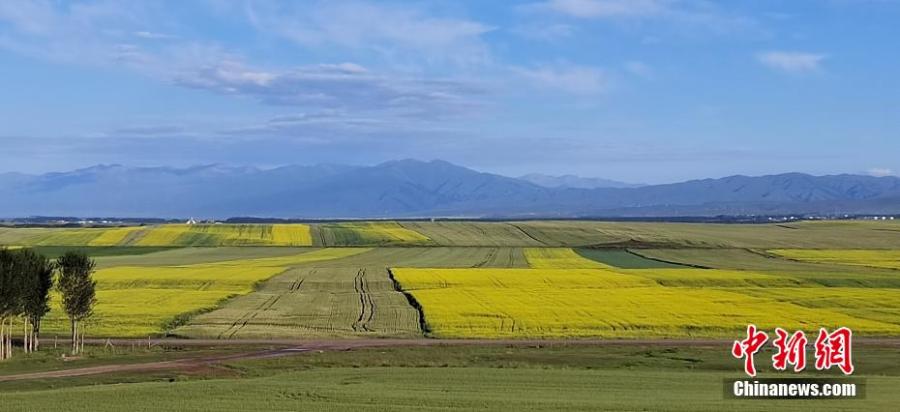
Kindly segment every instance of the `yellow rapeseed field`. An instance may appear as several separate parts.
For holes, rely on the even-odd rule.
[[[163,225],[151,227],[139,238],[135,244],[135,246],[172,246],[178,244],[176,240],[190,229],[190,226],[181,224],[173,224],[171,225]]]
[[[530,267],[535,268],[553,268],[562,269],[571,268],[575,269],[590,268],[611,268],[611,266],[583,257],[570,248],[526,248],[524,252]]]
[[[99,270],[94,276],[98,286],[95,314],[88,326],[88,335],[99,336],[135,337],[163,332],[165,325],[179,315],[211,308],[223,299],[251,292],[255,284],[282,272],[292,265],[351,256],[369,250],[364,248],[342,248],[338,249],[322,249],[291,256],[239,260],[211,263],[176,266],[144,267],[115,267]],[[59,296],[52,296],[53,307],[43,327],[47,336],[54,334],[64,335],[68,329],[68,323],[61,309]]]
[[[340,223],[339,227],[351,230],[363,240],[369,240],[376,243],[380,240],[386,239],[392,241],[400,243],[424,243],[431,240],[422,234],[412,230],[403,227],[395,222],[350,222],[348,223]]]
[[[272,226],[272,242],[277,245],[290,246],[307,246],[312,245],[312,239],[309,226],[302,224],[276,224]]]
[[[752,296],[743,290],[767,290],[763,288],[664,287],[648,277],[600,269],[399,269],[392,270],[395,277],[404,289],[409,291],[422,306],[426,321],[433,334],[440,337],[462,338],[593,337],[688,337],[733,336],[752,322],[763,328],[781,327],[812,330],[822,327],[848,326],[858,332],[870,334],[900,334],[900,324],[877,320],[863,314],[843,311],[838,304],[810,307],[769,296]],[[806,288],[811,292],[824,289]]]
[[[900,249],[890,250],[842,250],[802,249],[777,249],[770,252],[792,259],[810,262],[827,263],[900,269]]]
[[[129,237],[145,229],[142,227],[133,226],[133,227],[112,228],[104,230],[96,237],[89,242],[88,243],[89,246],[117,246],[126,243]]]
[[[182,224],[169,224],[151,227],[134,243],[138,246],[312,246],[312,240],[309,226],[304,224],[255,225],[211,224],[190,225]]]

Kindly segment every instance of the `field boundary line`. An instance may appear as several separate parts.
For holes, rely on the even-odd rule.
[[[385,268],[395,290],[396,291],[402,294],[406,297],[408,303],[417,313],[419,329],[425,337],[429,337],[432,334],[426,320],[423,306],[418,301],[412,294],[403,290],[402,286],[395,277],[391,268]]]
[[[507,223],[511,226],[515,228],[522,233],[527,237],[537,242],[541,245],[546,246],[552,246],[545,242],[535,237],[529,233],[517,224],[511,223]]]
[[[700,269],[705,269],[709,270],[714,268],[701,265],[678,262],[647,256],[636,252],[626,247],[625,251],[630,254],[646,259],[664,263],[683,266],[688,267]]]

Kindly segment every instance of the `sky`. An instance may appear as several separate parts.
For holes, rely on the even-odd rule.
[[[900,0],[707,1],[703,0],[345,1],[93,1],[0,1],[0,172],[44,173],[104,164],[181,167],[214,163],[263,167],[322,163],[368,165],[396,159],[442,159],[479,170],[515,176],[528,173],[569,174],[644,183],[665,183],[697,178],[783,173],[897,175],[900,164]]]

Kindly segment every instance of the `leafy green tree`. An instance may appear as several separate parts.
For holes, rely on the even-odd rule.
[[[21,311],[24,318],[24,348],[26,352],[38,350],[40,326],[42,319],[49,311],[50,291],[53,285],[54,264],[46,257],[29,249],[25,249],[16,253],[16,271],[21,287],[20,293]]]
[[[93,308],[96,302],[96,283],[92,278],[95,268],[95,262],[84,253],[76,252],[68,252],[57,259],[57,266],[59,270],[59,275],[57,286],[62,296],[63,308],[70,320],[72,341],[72,354],[78,354],[83,346],[84,337],[83,324],[93,313]],[[81,343],[79,347],[79,336]]]

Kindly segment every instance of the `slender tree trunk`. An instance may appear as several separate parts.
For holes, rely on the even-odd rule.
[[[5,341],[4,330],[5,318],[0,318],[0,360],[4,360],[6,359],[5,352]]]
[[[79,351],[79,353],[83,353],[84,349],[84,345],[85,329],[84,325],[82,325],[81,330],[81,345]]]
[[[41,319],[37,319],[32,323],[34,323],[33,338],[33,347],[34,351],[38,351],[39,350],[40,340],[40,336],[39,338],[40,333]]]
[[[23,320],[23,349],[24,353],[28,353],[29,351],[28,329],[28,321],[26,316]]]
[[[7,344],[7,358],[11,358],[13,353],[12,347],[13,348],[11,336],[12,335],[13,321],[12,317],[11,316],[8,320],[8,324],[6,336],[7,338],[6,346]]]
[[[72,355],[76,355],[77,353],[78,348],[77,329],[77,322],[73,317],[71,320],[71,335],[72,351]]]
[[[8,325],[6,335],[6,343],[7,357],[8,359],[12,357],[12,343],[11,336],[12,334],[13,320],[11,316],[8,320]]]

